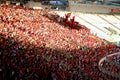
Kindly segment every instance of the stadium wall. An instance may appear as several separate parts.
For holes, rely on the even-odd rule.
[[[89,13],[100,13],[104,14],[108,13],[112,13],[111,9],[112,10],[115,9],[120,10],[120,7],[114,6],[101,5],[89,4],[71,4],[70,3],[69,8],[68,10],[76,12],[80,12]],[[119,12],[118,11],[118,13],[119,13]]]
[[[91,4],[78,4],[71,1],[69,1],[69,5],[66,10],[68,10],[72,12],[77,12],[90,13],[102,13],[103,14],[112,13],[113,10],[115,14],[115,12],[120,13],[120,7],[114,6],[101,5]],[[45,7],[50,8],[51,5],[43,5],[39,2],[34,2],[30,1],[26,4],[24,5],[27,6],[31,8],[38,8],[38,9],[42,7],[43,9]]]

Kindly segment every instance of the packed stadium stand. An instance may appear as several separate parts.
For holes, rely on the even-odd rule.
[[[120,26],[119,28],[120,22],[120,7],[118,6],[104,5],[105,3],[101,5],[96,4],[95,0],[84,2],[84,0],[82,5],[78,4],[77,0],[69,2],[69,7],[68,5],[63,8],[59,6],[51,4],[44,4],[40,1],[35,0],[35,2],[31,1],[27,1],[23,2],[22,0],[20,1],[14,0],[12,3],[11,0],[7,1],[7,2],[3,0],[0,4],[0,80],[119,80],[120,78]]]

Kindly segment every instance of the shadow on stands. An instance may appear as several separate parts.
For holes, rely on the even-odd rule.
[[[29,42],[25,44],[21,44],[24,42],[15,41],[13,37],[5,38],[3,34],[0,34],[0,64],[0,79],[3,80],[9,80],[7,79],[16,80],[14,79],[19,80],[21,79],[26,80],[46,80],[52,80],[57,79],[64,80],[64,78],[69,79],[71,78],[74,79],[76,75],[76,78],[80,78],[85,79],[90,78],[80,67],[74,66],[72,67],[71,65],[71,68],[66,65],[71,62],[77,62],[71,60],[75,60],[79,59],[75,53],[74,55],[73,51],[62,50],[56,49],[52,49],[48,47],[45,47],[45,45],[31,45]],[[79,71],[76,73],[75,72],[73,76],[73,72],[75,71]],[[67,56],[69,57],[67,60]],[[65,54],[68,53],[68,55]],[[78,65],[80,64],[79,62]],[[66,61],[67,63],[65,63]],[[64,70],[65,69],[67,70]]]
[[[80,50],[71,50],[73,51],[66,50],[54,49],[47,47],[44,46],[46,45],[34,45],[29,43],[29,42],[25,44],[21,44],[24,42],[15,41],[13,37],[9,37],[7,38],[2,34],[0,34],[0,59],[1,57],[0,64],[0,76],[2,80],[9,80],[7,79],[16,80],[14,79],[19,80],[21,79],[26,80],[34,80],[32,79],[39,80],[52,80],[57,79],[64,80],[68,79],[79,80],[79,79],[86,80],[95,79],[93,78],[97,77],[101,75],[106,77],[102,77],[105,78],[107,77],[104,74],[99,71],[98,65],[97,65],[101,57],[105,56],[106,54],[107,53],[102,54],[101,52],[105,50],[105,47],[101,47],[94,49],[89,48],[87,49],[82,49],[82,46]],[[96,73],[96,75],[92,74],[89,73]],[[107,76],[108,79],[112,77]],[[112,45],[111,47],[113,47]],[[110,48],[109,46],[108,48]],[[97,55],[96,53],[97,51]]]

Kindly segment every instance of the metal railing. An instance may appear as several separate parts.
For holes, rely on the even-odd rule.
[[[105,60],[107,63],[110,63],[114,65],[119,68],[120,68],[120,64],[117,63],[109,59],[109,57],[117,55],[120,56],[120,52],[116,52],[118,53],[114,53],[106,56],[101,59],[98,64],[99,66],[100,71],[104,73],[113,77],[118,78],[120,79],[120,74],[116,74],[118,73],[114,74],[110,71],[103,67],[102,68],[102,64]]]

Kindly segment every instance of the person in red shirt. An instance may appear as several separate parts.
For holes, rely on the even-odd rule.
[[[67,13],[66,15],[65,13],[65,17],[63,21],[65,25],[69,25],[69,19],[71,15],[71,13]]]
[[[65,13],[65,20],[68,21],[69,17],[70,19],[71,13],[67,13],[66,15]]]
[[[73,16],[69,23],[69,25],[71,28],[75,26],[75,16]]]

